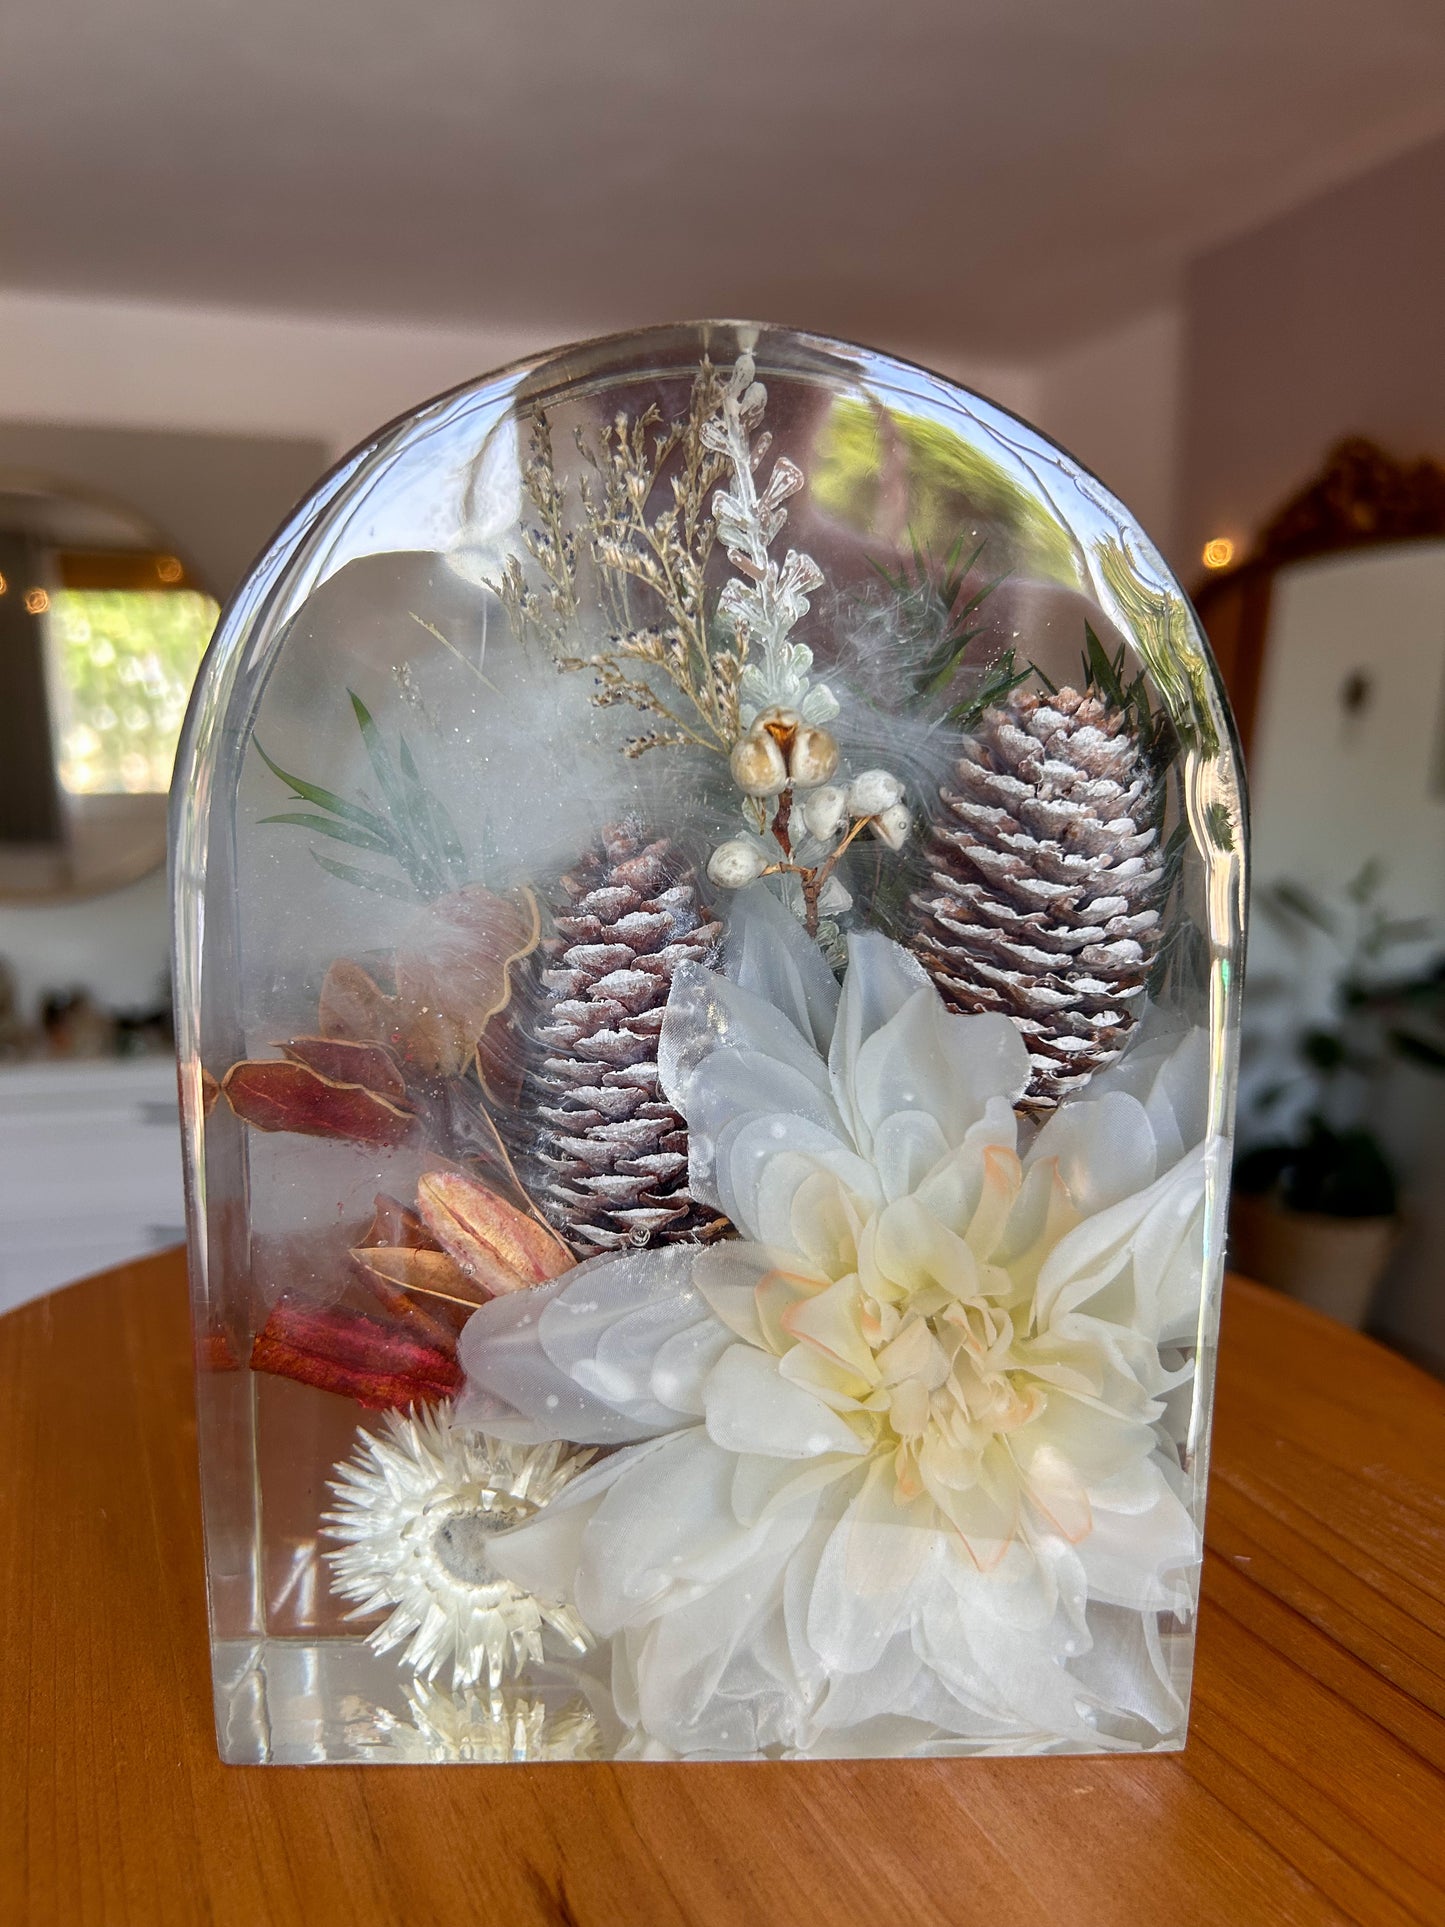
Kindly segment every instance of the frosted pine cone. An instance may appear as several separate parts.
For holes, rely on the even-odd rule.
[[[649,841],[637,821],[614,825],[562,884],[553,937],[543,941],[542,1000],[536,1033],[543,1054],[531,1077],[540,1125],[535,1153],[541,1169],[534,1189],[540,1208],[563,1235],[584,1250],[696,1237],[714,1218],[688,1195],[687,1128],[660,1091],[656,1052],[673,973],[681,962],[712,963],[722,929],[700,901],[696,872],[668,840]]]
[[[910,943],[952,1009],[961,1012],[1001,1011],[1012,1017],[1026,1038],[1034,1075],[1023,1106],[1040,1116],[1119,1056],[1136,1022],[1161,934],[1164,867],[1158,828],[1158,783],[1130,710],[1089,689],[1015,694],[987,713],[965,746],[926,846],[927,882],[912,898]]]

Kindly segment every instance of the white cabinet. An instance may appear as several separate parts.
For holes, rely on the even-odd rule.
[[[170,1058],[37,1063],[0,1068],[0,1311],[95,1271],[181,1241],[185,1233],[175,1064]]]

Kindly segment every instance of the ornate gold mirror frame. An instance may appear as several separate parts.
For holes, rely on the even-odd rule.
[[[1276,572],[1286,564],[1341,551],[1445,536],[1445,466],[1428,459],[1400,461],[1365,437],[1351,437],[1335,445],[1317,477],[1284,504],[1267,523],[1242,563],[1204,579],[1193,597],[1230,695],[1245,755],[1250,751],[1269,632],[1272,591]]]

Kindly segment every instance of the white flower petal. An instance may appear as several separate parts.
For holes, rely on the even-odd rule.
[[[914,1590],[942,1549],[930,1502],[904,1506],[896,1502],[894,1481],[886,1460],[873,1463],[863,1486],[831,1534],[817,1566],[807,1609],[807,1638],[829,1672],[844,1675],[862,1672],[877,1665],[887,1643],[914,1608]]]
[[[866,1462],[840,1455],[809,1461],[773,1459],[753,1453],[737,1456],[732,1492],[733,1511],[741,1524],[753,1524],[806,1500],[812,1500],[812,1509],[821,1503],[825,1489],[833,1485],[850,1492],[843,1482],[850,1481],[857,1487],[866,1475]]]
[[[735,1344],[718,1360],[703,1390],[708,1435],[722,1450],[785,1459],[815,1459],[827,1454],[862,1455],[868,1448],[841,1418],[808,1392],[779,1376],[776,1359],[747,1345]]]
[[[1025,1160],[1028,1168],[1052,1158],[1057,1161],[1059,1173],[1077,1210],[1087,1217],[1145,1190],[1158,1174],[1156,1135],[1144,1106],[1134,1097],[1116,1091],[1096,1099],[1089,1095],[1059,1108],[1041,1129]]]
[[[833,1110],[827,1075],[815,1045],[781,1011],[714,972],[686,962],[675,970],[659,1044],[659,1074],[663,1092],[689,1121],[689,1180],[693,1195],[707,1202],[718,1202],[717,1139],[737,1116],[768,1107],[768,1088],[785,1115],[801,1103],[809,1114],[831,1119]],[[741,1088],[730,1074],[729,1059],[734,1052],[748,1052],[758,1070],[773,1076],[766,1090]]]
[[[672,1409],[699,1417],[703,1415],[703,1387],[706,1377],[733,1339],[732,1333],[714,1317],[689,1325],[659,1347],[652,1361],[650,1389],[657,1402]]]
[[[626,1443],[673,1429],[689,1415],[660,1401],[650,1383],[653,1361],[663,1344],[695,1325],[710,1323],[711,1313],[690,1282],[697,1247],[681,1245],[598,1258],[543,1286],[494,1298],[469,1319],[457,1348],[469,1382],[458,1411],[470,1423],[485,1423],[500,1436],[528,1439],[548,1437],[602,1444]]]
[[[695,1257],[692,1276],[696,1289],[726,1329],[757,1348],[767,1349],[767,1341],[757,1312],[756,1285],[775,1268],[774,1258],[766,1248],[745,1240],[727,1240],[700,1250]]]
[[[849,938],[849,962],[829,1051],[828,1067],[838,1108],[857,1135],[859,1124],[853,1097],[858,1056],[866,1042],[923,989],[929,989],[929,981],[921,965],[910,953],[873,931]],[[860,1148],[866,1148],[866,1137],[859,1137]]]
[[[539,1597],[574,1602],[583,1535],[604,1494],[627,1470],[635,1456],[659,1450],[665,1442],[659,1438],[605,1457],[576,1478],[558,1499],[548,1504],[529,1522],[495,1538],[490,1549],[491,1562],[508,1580]]]
[[[1144,1104],[1157,1139],[1159,1169],[1164,1169],[1201,1141],[1206,1132],[1210,1052],[1209,1033],[1203,1025],[1186,1030],[1157,1028],[1155,1014],[1151,1013],[1134,1044],[1114,1066],[1092,1079],[1088,1088],[1090,1098],[1124,1090]]]
[[[1157,1466],[1152,1467],[1156,1491],[1152,1505],[1143,1510],[1115,1511],[1096,1506],[1092,1530],[1077,1548],[1088,1582],[1090,1598],[1136,1610],[1187,1612],[1193,1605],[1193,1578],[1200,1556],[1199,1535],[1185,1507],[1167,1485]]]
[[[1122,1325],[1133,1325],[1146,1339],[1158,1339],[1158,1329],[1144,1319],[1156,1319],[1163,1308],[1157,1300],[1155,1275],[1145,1281],[1144,1302],[1135,1305],[1132,1274],[1135,1241],[1152,1212],[1160,1211],[1167,1226],[1196,1209],[1202,1195],[1204,1158],[1201,1146],[1142,1192],[1096,1213],[1063,1237],[1043,1265],[1038,1281],[1036,1318],[1040,1328],[1052,1322],[1058,1314],[1087,1304],[1099,1314],[1102,1295],[1112,1291],[1113,1299],[1102,1313]]]
[[[827,1051],[835,1025],[839,1000],[839,985],[815,941],[807,936],[795,915],[767,888],[757,889],[738,899],[730,911],[724,943],[723,975],[785,1015],[822,1057]]]
[[[869,1148],[884,1122],[900,1112],[923,1111],[935,1119],[946,1142],[956,1146],[983,1115],[989,1098],[1002,1097],[1012,1106],[1026,1089],[1030,1074],[1026,1050],[1017,1027],[1003,1015],[950,1016],[933,986],[926,984],[889,1009],[907,983],[898,967],[875,973],[877,978],[852,1006],[846,984],[838,1031],[842,1036],[845,1015],[861,1028],[881,1016],[843,1063],[834,1049],[834,1084],[840,1111],[852,1121],[860,1148]],[[877,954],[871,941],[862,949],[869,960]]]
[[[916,1191],[933,1170],[948,1160],[949,1142],[935,1117],[923,1111],[900,1111],[884,1118],[874,1133],[873,1158],[884,1199],[900,1198]]]
[[[722,1210],[746,1236],[788,1251],[790,1247],[793,1201],[796,1191],[818,1169],[833,1173],[847,1189],[865,1200],[877,1195],[877,1178],[870,1163],[850,1149],[845,1139],[797,1116],[747,1114],[726,1125],[717,1143],[717,1193]]]
[[[806,1517],[745,1526],[738,1522],[729,1503],[735,1461],[698,1427],[675,1433],[652,1449],[638,1450],[591,1511],[582,1538],[575,1583],[575,1603],[589,1626],[605,1635],[671,1611],[735,1571],[748,1569],[771,1539],[793,1544],[806,1526]]]
[[[1140,1737],[1145,1745],[1179,1732],[1186,1710],[1172,1680],[1160,1639],[1157,1616],[1097,1603],[1090,1606],[1087,1621],[1091,1638],[1090,1648],[1071,1662],[1070,1670],[1100,1706],[1116,1717],[1122,1715],[1142,1720],[1153,1731]]]

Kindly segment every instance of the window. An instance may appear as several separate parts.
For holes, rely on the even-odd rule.
[[[169,786],[179,734],[194,677],[219,612],[211,597],[190,588],[63,587],[50,592],[44,614],[53,694],[58,776],[62,788],[71,795],[164,793]]]

